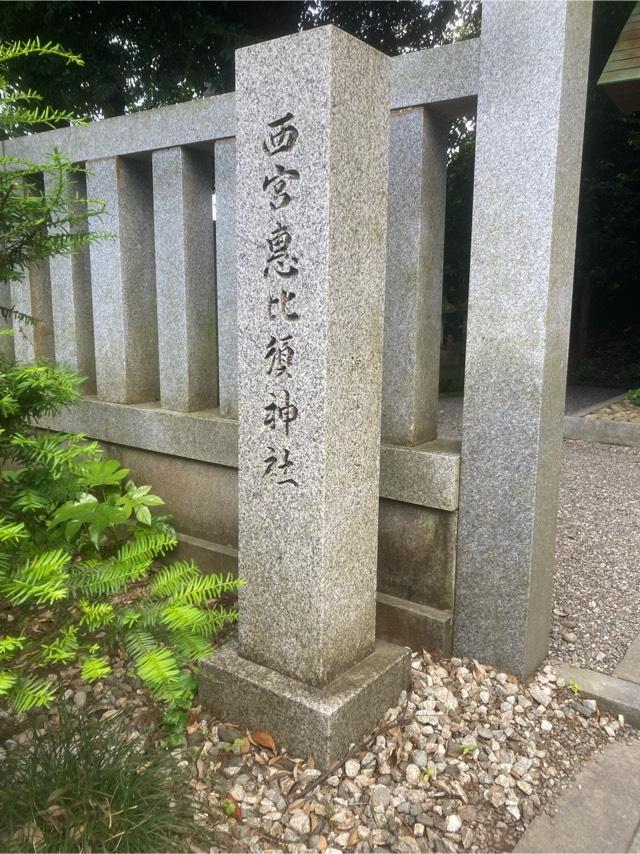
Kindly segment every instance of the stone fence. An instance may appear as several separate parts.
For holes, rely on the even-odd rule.
[[[520,673],[528,672],[544,657],[549,619],[553,542],[590,21],[589,3],[485,3],[481,37],[391,59],[388,195],[381,185],[371,204],[387,204],[386,267],[378,537],[377,634],[385,639],[448,654],[454,648]],[[16,326],[15,355],[20,360],[51,356],[87,376],[82,403],[48,423],[52,428],[86,432],[164,497],[182,536],[182,549],[213,569],[235,565],[238,545],[238,248],[236,242],[236,97],[233,93],[3,142],[3,153],[38,160],[57,147],[88,169],[87,182],[69,190],[107,201],[107,215],[88,226],[115,235],[73,259],[59,258],[30,270],[26,283],[4,298],[43,321],[34,329]],[[477,115],[476,167],[463,436],[462,445],[437,435],[447,138],[454,118]],[[279,199],[286,193],[287,174],[273,188]],[[212,185],[215,189],[215,223],[212,217]]]

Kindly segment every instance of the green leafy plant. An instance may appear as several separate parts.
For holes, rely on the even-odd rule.
[[[225,798],[220,801],[220,806],[227,816],[231,817],[234,816],[236,809],[236,805],[232,800]]]
[[[640,388],[636,388],[631,390],[627,394],[626,399],[633,404],[640,407]]]
[[[577,682],[573,681],[574,680],[569,680],[568,685],[569,688],[575,697],[576,696],[578,695],[580,691],[580,687]]]
[[[193,829],[193,807],[184,775],[168,751],[145,748],[142,737],[129,738],[118,719],[96,722],[62,714],[59,727],[49,724],[45,730],[35,733],[29,748],[11,751],[0,764],[0,846],[3,851],[165,851],[188,850],[187,836]]]
[[[158,699],[173,704],[174,724],[194,693],[194,680],[188,666],[210,654],[215,633],[238,616],[235,608],[219,601],[237,590],[241,582],[229,575],[204,575],[192,561],[178,561],[161,567],[156,563],[176,545],[176,535],[166,516],[151,514],[163,502],[146,487],[136,486],[118,461],[104,459],[96,443],[87,442],[83,436],[35,430],[30,423],[41,415],[53,413],[76,398],[80,379],[63,367],[40,364],[22,366],[0,363],[0,630],[0,692],[18,712],[49,704],[56,697],[55,671],[72,663],[79,665],[82,678],[90,682],[110,674],[113,654],[128,654],[136,672]]]
[[[461,747],[462,755],[465,756],[471,753],[477,749],[477,744],[474,740],[469,742],[462,742]]]

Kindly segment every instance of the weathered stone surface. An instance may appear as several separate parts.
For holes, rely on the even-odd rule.
[[[193,413],[185,413],[162,409],[158,402],[126,406],[86,397],[72,408],[61,412],[55,418],[42,418],[39,424],[61,431],[82,431],[92,438],[190,459],[216,463],[223,466],[238,467],[238,435],[237,423],[220,418],[216,411]]]
[[[239,441],[240,575],[248,581],[240,596],[240,651],[243,656],[314,686],[323,686],[374,650],[383,301],[389,118],[387,58],[335,28],[329,26],[239,51],[236,57],[239,297]]]
[[[404,445],[415,445],[437,438],[438,398],[446,186],[447,149],[449,121],[423,108],[394,111],[391,118],[390,139],[389,195],[385,297],[383,397],[382,402],[382,435],[384,441]]]
[[[224,417],[237,418],[238,414],[237,391],[238,369],[237,343],[238,329],[237,296],[236,210],[235,206],[236,188],[236,147],[235,138],[216,141],[215,148],[216,235],[216,266],[218,321],[218,355],[219,401],[220,412]]]
[[[229,93],[92,122],[84,127],[65,128],[4,141],[4,154],[22,156],[36,161],[45,157],[56,147],[66,154],[75,162],[80,162],[153,151],[160,148],[208,142],[235,134],[235,96]]]
[[[70,256],[55,256],[49,259],[53,329],[56,361],[66,365],[86,378],[82,391],[90,393],[95,392],[95,360],[89,246]],[[74,214],[82,216],[86,212],[86,205],[79,201],[86,198],[86,175],[79,173],[69,175],[64,191]],[[50,193],[56,191],[57,178],[47,174],[45,178],[45,190]],[[80,221],[72,224],[71,229],[76,233],[86,232],[88,223]]]
[[[591,18],[589,3],[484,3],[483,8],[469,305],[456,592],[455,650],[521,675],[530,673],[546,654],[551,608],[553,557],[577,209]]]
[[[41,425],[64,431],[79,430],[94,438],[153,451],[238,468],[238,423],[233,420],[221,418],[216,410],[193,413],[184,413],[162,409],[158,403],[123,406],[85,397],[80,403],[52,418],[42,418]],[[382,445],[380,452],[380,495],[385,498],[439,509],[456,510],[458,505],[459,441],[437,440],[414,448]]]
[[[48,262],[42,261],[34,264],[26,270],[23,280],[11,283],[11,304],[16,310],[37,320],[35,324],[27,323],[17,318],[13,319],[13,343],[16,362],[29,363],[38,358],[54,359],[54,343],[51,298],[51,287]]]
[[[403,54],[393,58],[391,65],[391,108],[399,108],[427,104],[448,116],[468,115],[474,112],[477,92],[480,61],[480,39],[476,38],[421,51]]]
[[[412,448],[383,444],[381,451],[380,494],[385,498],[417,504],[445,510],[454,510],[458,508],[459,496],[460,442],[456,440],[439,439]]]
[[[376,631],[377,637],[394,643],[407,645],[417,650],[425,649],[433,654],[447,656],[451,655],[453,620],[451,612],[439,610],[431,607],[379,592],[377,596],[377,614]]]
[[[87,189],[89,197],[104,199],[107,211],[101,218],[91,218],[89,229],[103,230],[114,235],[113,239],[91,244],[90,248],[97,386],[98,397],[105,401],[128,403],[157,400],[159,396],[158,348],[155,281],[153,207],[151,164],[145,161],[117,157],[88,163]]]
[[[204,705],[223,721],[240,722],[249,729],[265,729],[293,755],[313,756],[318,768],[326,768],[344,755],[351,743],[356,742],[381,718],[388,707],[394,705],[409,679],[410,653],[407,649],[379,641],[371,653],[322,689],[312,687],[241,657],[234,642],[224,644],[211,659],[202,663],[200,697]]]
[[[163,408],[184,411],[202,410],[217,405],[217,375],[216,286],[212,208],[213,163],[210,152],[174,147],[153,152],[153,192],[157,306],[159,337],[160,395]]]
[[[453,610],[457,524],[457,513],[433,509],[394,501],[380,500],[378,566],[378,590],[393,596],[445,610]]]

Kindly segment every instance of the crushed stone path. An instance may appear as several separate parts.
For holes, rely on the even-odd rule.
[[[550,646],[550,661],[563,661],[610,675],[640,631],[640,448],[575,441],[564,441],[555,561],[553,625]]]

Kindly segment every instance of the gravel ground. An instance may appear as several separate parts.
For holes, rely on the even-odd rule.
[[[554,573],[554,611],[549,661],[563,661],[611,674],[624,655],[630,643],[640,632],[640,453],[640,449],[565,439],[563,448],[558,524]],[[615,395],[620,390],[574,386],[567,389],[567,413],[573,413]],[[439,431],[442,436],[459,437],[462,413],[462,397],[440,399]]]
[[[624,655],[630,643],[640,631],[640,448],[575,441],[564,441],[554,579],[554,621],[549,659],[566,661],[610,674]]]
[[[210,842],[210,851],[317,850],[331,854],[338,851],[510,851],[534,816],[542,809],[551,810],[555,799],[589,755],[611,741],[634,737],[620,721],[599,712],[594,702],[576,699],[547,665],[525,686],[514,678],[464,659],[433,661],[428,654],[414,654],[411,686],[377,729],[352,751],[344,763],[322,774],[310,762],[286,756],[265,732],[248,733],[217,721],[195,708],[189,720],[187,746],[174,752],[188,773],[195,798],[194,822]],[[144,732],[151,743],[161,737],[157,712],[144,689],[126,675],[124,664],[110,677],[88,688],[72,670],[65,674],[65,703],[95,717],[122,715],[133,736]],[[24,715],[17,719],[0,714],[0,730],[4,731],[4,750],[27,749],[29,738]],[[202,850],[192,843],[190,851]]]
[[[607,420],[629,422],[640,422],[640,406],[632,403],[626,400],[622,400],[608,405],[597,410],[585,416],[585,420],[589,421],[596,420]]]

